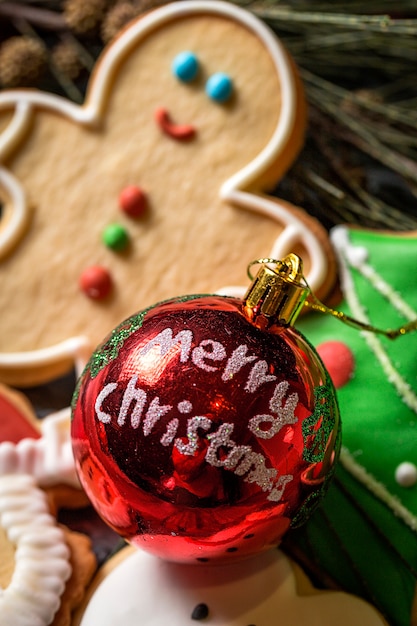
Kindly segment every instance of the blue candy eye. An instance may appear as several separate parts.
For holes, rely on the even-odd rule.
[[[209,97],[213,100],[217,102],[222,103],[226,102],[231,96],[233,91],[233,83],[230,77],[226,74],[220,72],[212,75],[208,80],[206,84],[206,92]]]
[[[193,80],[197,75],[199,68],[199,63],[197,58],[195,54],[189,51],[183,51],[176,56],[172,64],[172,72],[180,81],[185,82],[189,82]]]

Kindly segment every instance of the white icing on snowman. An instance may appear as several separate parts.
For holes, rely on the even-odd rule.
[[[244,561],[220,565],[188,565],[166,562],[146,553],[129,548],[115,558],[116,567],[110,562],[99,577],[102,581],[91,597],[84,614],[76,617],[74,626],[111,626],[122,623],[126,626],[157,624],[180,626],[195,624],[197,608],[205,609],[207,616],[202,622],[215,626],[238,626],[279,624],[283,626],[309,626],[313,623],[323,626],[362,624],[369,626],[383,626],[385,622],[376,610],[362,600],[344,593],[334,592],[317,593],[306,579],[306,584],[309,588],[308,594],[302,595],[298,592],[295,574],[288,558],[279,550],[270,551]]]

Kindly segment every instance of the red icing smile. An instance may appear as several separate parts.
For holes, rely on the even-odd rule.
[[[154,116],[157,123],[163,132],[170,137],[179,141],[187,141],[193,138],[196,134],[196,130],[194,126],[186,124],[177,124],[172,121],[168,112],[164,107],[158,107],[155,112]]]

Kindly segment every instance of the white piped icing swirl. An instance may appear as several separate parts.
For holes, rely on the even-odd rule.
[[[60,605],[60,599],[71,572],[69,561],[69,552],[62,530],[57,527],[55,519],[50,515],[45,494],[36,487],[34,479],[30,476],[9,474],[0,476],[0,526],[5,530],[8,540],[15,545],[15,568],[9,585],[4,589],[0,588],[0,624],[18,626],[46,626],[51,623]]]
[[[70,434],[70,409],[66,408],[45,418],[41,423],[41,438],[37,439],[27,438],[20,441],[16,444],[7,441],[0,443],[0,476],[4,474],[29,474],[33,476],[39,486],[46,487],[62,483],[78,488],[80,485],[76,474],[72,450]]]

